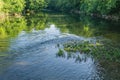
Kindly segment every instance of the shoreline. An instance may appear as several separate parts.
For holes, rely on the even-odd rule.
[[[78,15],[83,14],[84,14],[89,16],[99,18],[107,20],[118,21],[120,21],[120,16],[118,15],[119,16],[115,15],[104,15],[92,13],[86,13],[78,11],[72,11],[69,13],[80,14]]]
[[[78,14],[78,15],[83,14],[89,16],[103,19],[113,21],[120,21],[120,15],[104,15],[92,13],[86,13],[79,11],[69,11],[71,12],[66,12],[65,13]],[[8,13],[0,12],[0,19],[4,19],[5,17],[10,16],[21,17],[23,15],[27,15],[28,13],[20,14],[22,13],[11,13],[13,14]],[[44,11],[53,12],[54,12],[54,10],[44,9],[40,11],[46,12]],[[28,12],[30,13],[28,14],[33,14],[33,12]],[[57,11],[58,12],[63,12],[65,11]],[[34,13],[35,15],[35,12]],[[56,11],[55,11],[55,12],[56,12]]]

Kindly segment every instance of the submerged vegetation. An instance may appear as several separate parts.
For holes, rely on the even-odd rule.
[[[108,60],[118,62],[120,61],[120,45],[119,45],[108,40],[99,40],[95,42],[91,41],[93,40],[89,41],[86,41],[82,40],[84,41],[75,41],[74,43],[74,41],[66,43],[62,46],[64,46],[64,50],[68,52],[68,54],[71,52],[75,53],[76,52],[80,52],[81,54],[84,53],[90,55],[90,54],[95,58],[99,60],[104,60],[108,61],[106,60],[110,61]]]
[[[64,57],[64,51],[61,49],[60,48],[57,54],[57,56],[61,56]]]

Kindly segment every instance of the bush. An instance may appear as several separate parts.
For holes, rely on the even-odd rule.
[[[19,13],[23,11],[25,6],[25,0],[3,0],[4,4],[2,10],[3,12],[8,13]]]
[[[45,7],[47,6],[45,1],[43,0],[26,0],[26,8],[24,9],[34,10],[35,11],[39,11]]]

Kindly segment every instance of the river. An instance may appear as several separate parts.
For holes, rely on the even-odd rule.
[[[102,20],[100,19],[82,15],[66,14],[62,13],[44,12],[28,16],[16,17],[9,17],[5,19],[0,21],[0,80],[119,80],[120,78],[120,42],[120,23],[118,22]],[[70,53],[64,50],[64,44],[69,42],[73,42],[84,41],[91,41],[94,43],[98,40],[105,40],[105,43],[109,42],[111,42],[106,45],[113,47],[112,49],[116,48],[118,50],[116,54],[114,53],[115,58],[108,55],[105,56],[108,56],[107,60],[105,59],[100,60],[95,56],[91,54],[81,53],[80,51],[72,52]],[[58,50],[63,50],[64,54],[60,55]],[[98,55],[100,54],[98,50]],[[110,58],[111,60],[108,59]]]

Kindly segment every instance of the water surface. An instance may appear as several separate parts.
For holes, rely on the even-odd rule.
[[[79,16],[60,13],[40,13],[33,15],[29,16],[25,16],[18,18],[14,17],[10,17],[4,20],[0,20],[0,80],[119,80],[120,78],[120,63],[119,61],[99,60],[89,54],[81,54],[81,52],[72,52],[69,54],[68,52],[64,51],[64,55],[58,55],[59,49],[63,49],[63,44],[68,42],[81,41],[86,40],[95,42],[98,40],[106,40],[106,42],[110,42],[114,44],[113,48],[119,48],[120,42],[119,44],[120,38],[120,26],[119,22],[106,21],[104,20],[93,18],[86,16],[81,15]],[[109,43],[108,46],[110,46]]]

